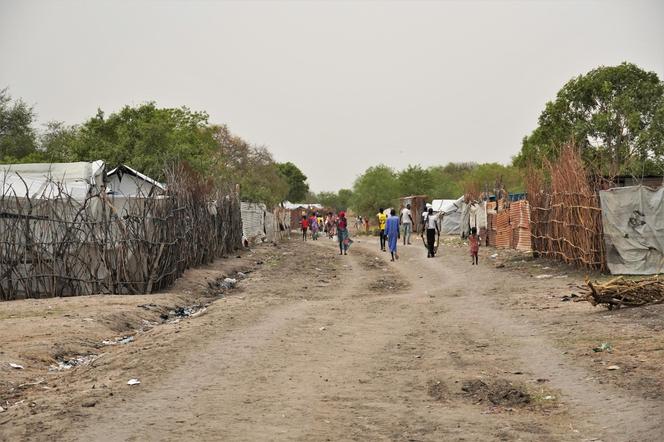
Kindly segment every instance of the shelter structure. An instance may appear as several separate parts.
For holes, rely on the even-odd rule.
[[[414,223],[413,228],[413,232],[421,233],[423,229],[423,225],[421,215],[426,209],[426,203],[428,196],[426,195],[413,195],[400,198],[400,210],[404,209],[409,203],[411,206],[411,211]]]
[[[118,195],[127,197],[165,195],[166,188],[165,185],[150,177],[126,165],[120,165],[107,173],[107,194],[114,195]]]
[[[664,186],[655,189],[640,185],[603,190],[599,192],[601,206],[607,268],[613,274],[636,274],[643,275],[664,273],[664,210]]]

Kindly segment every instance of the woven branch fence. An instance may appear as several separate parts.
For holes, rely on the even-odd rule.
[[[550,181],[545,179],[541,173],[530,172],[527,177],[527,185],[528,197],[531,209],[531,229],[533,250],[536,255],[557,259],[581,268],[606,271],[606,257],[603,236],[602,217],[598,192],[600,185],[597,181],[591,180],[577,149],[571,144],[564,147],[556,163],[549,163],[546,167],[550,176]]]
[[[235,191],[222,192],[182,166],[167,171],[167,195],[142,195],[135,197],[112,197],[102,191],[92,192],[84,199],[75,199],[62,187],[53,182],[50,198],[29,197],[24,187],[0,196],[0,300],[100,294],[132,294],[149,293],[169,287],[188,268],[206,264],[239,248],[242,234],[239,197]]]

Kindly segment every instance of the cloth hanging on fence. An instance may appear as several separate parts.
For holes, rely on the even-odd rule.
[[[653,189],[643,186],[629,186],[600,192],[607,266],[612,274],[653,274],[664,273],[664,187]]]

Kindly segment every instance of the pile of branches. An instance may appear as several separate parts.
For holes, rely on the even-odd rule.
[[[597,282],[586,281],[587,285],[586,292],[580,300],[586,301],[590,302],[593,306],[600,304],[608,307],[608,309],[619,308],[622,306],[642,306],[648,304],[664,303],[664,281],[658,276],[637,280],[627,279],[621,276],[602,284]]]
[[[532,245],[536,256],[543,256],[563,261],[581,268],[604,271],[606,267],[606,261],[601,212],[598,190],[598,182],[586,168],[577,147],[570,143],[563,147],[558,158],[552,162],[546,162],[543,170],[531,170],[527,177],[527,187],[528,197],[531,208],[531,223]]]

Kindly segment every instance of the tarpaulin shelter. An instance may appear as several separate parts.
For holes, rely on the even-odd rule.
[[[129,197],[140,196],[164,195],[166,189],[165,185],[142,173],[126,165],[120,165],[107,173],[107,193],[113,195],[120,195]]]
[[[639,185],[600,191],[600,200],[602,212],[602,220],[606,250],[606,260],[607,266],[612,274],[655,274],[664,273],[664,186],[655,189]]]
[[[431,204],[434,212],[440,216],[442,215],[441,228],[441,234],[450,235],[461,235],[463,231],[463,214],[464,198],[461,197],[457,199],[434,199]]]

